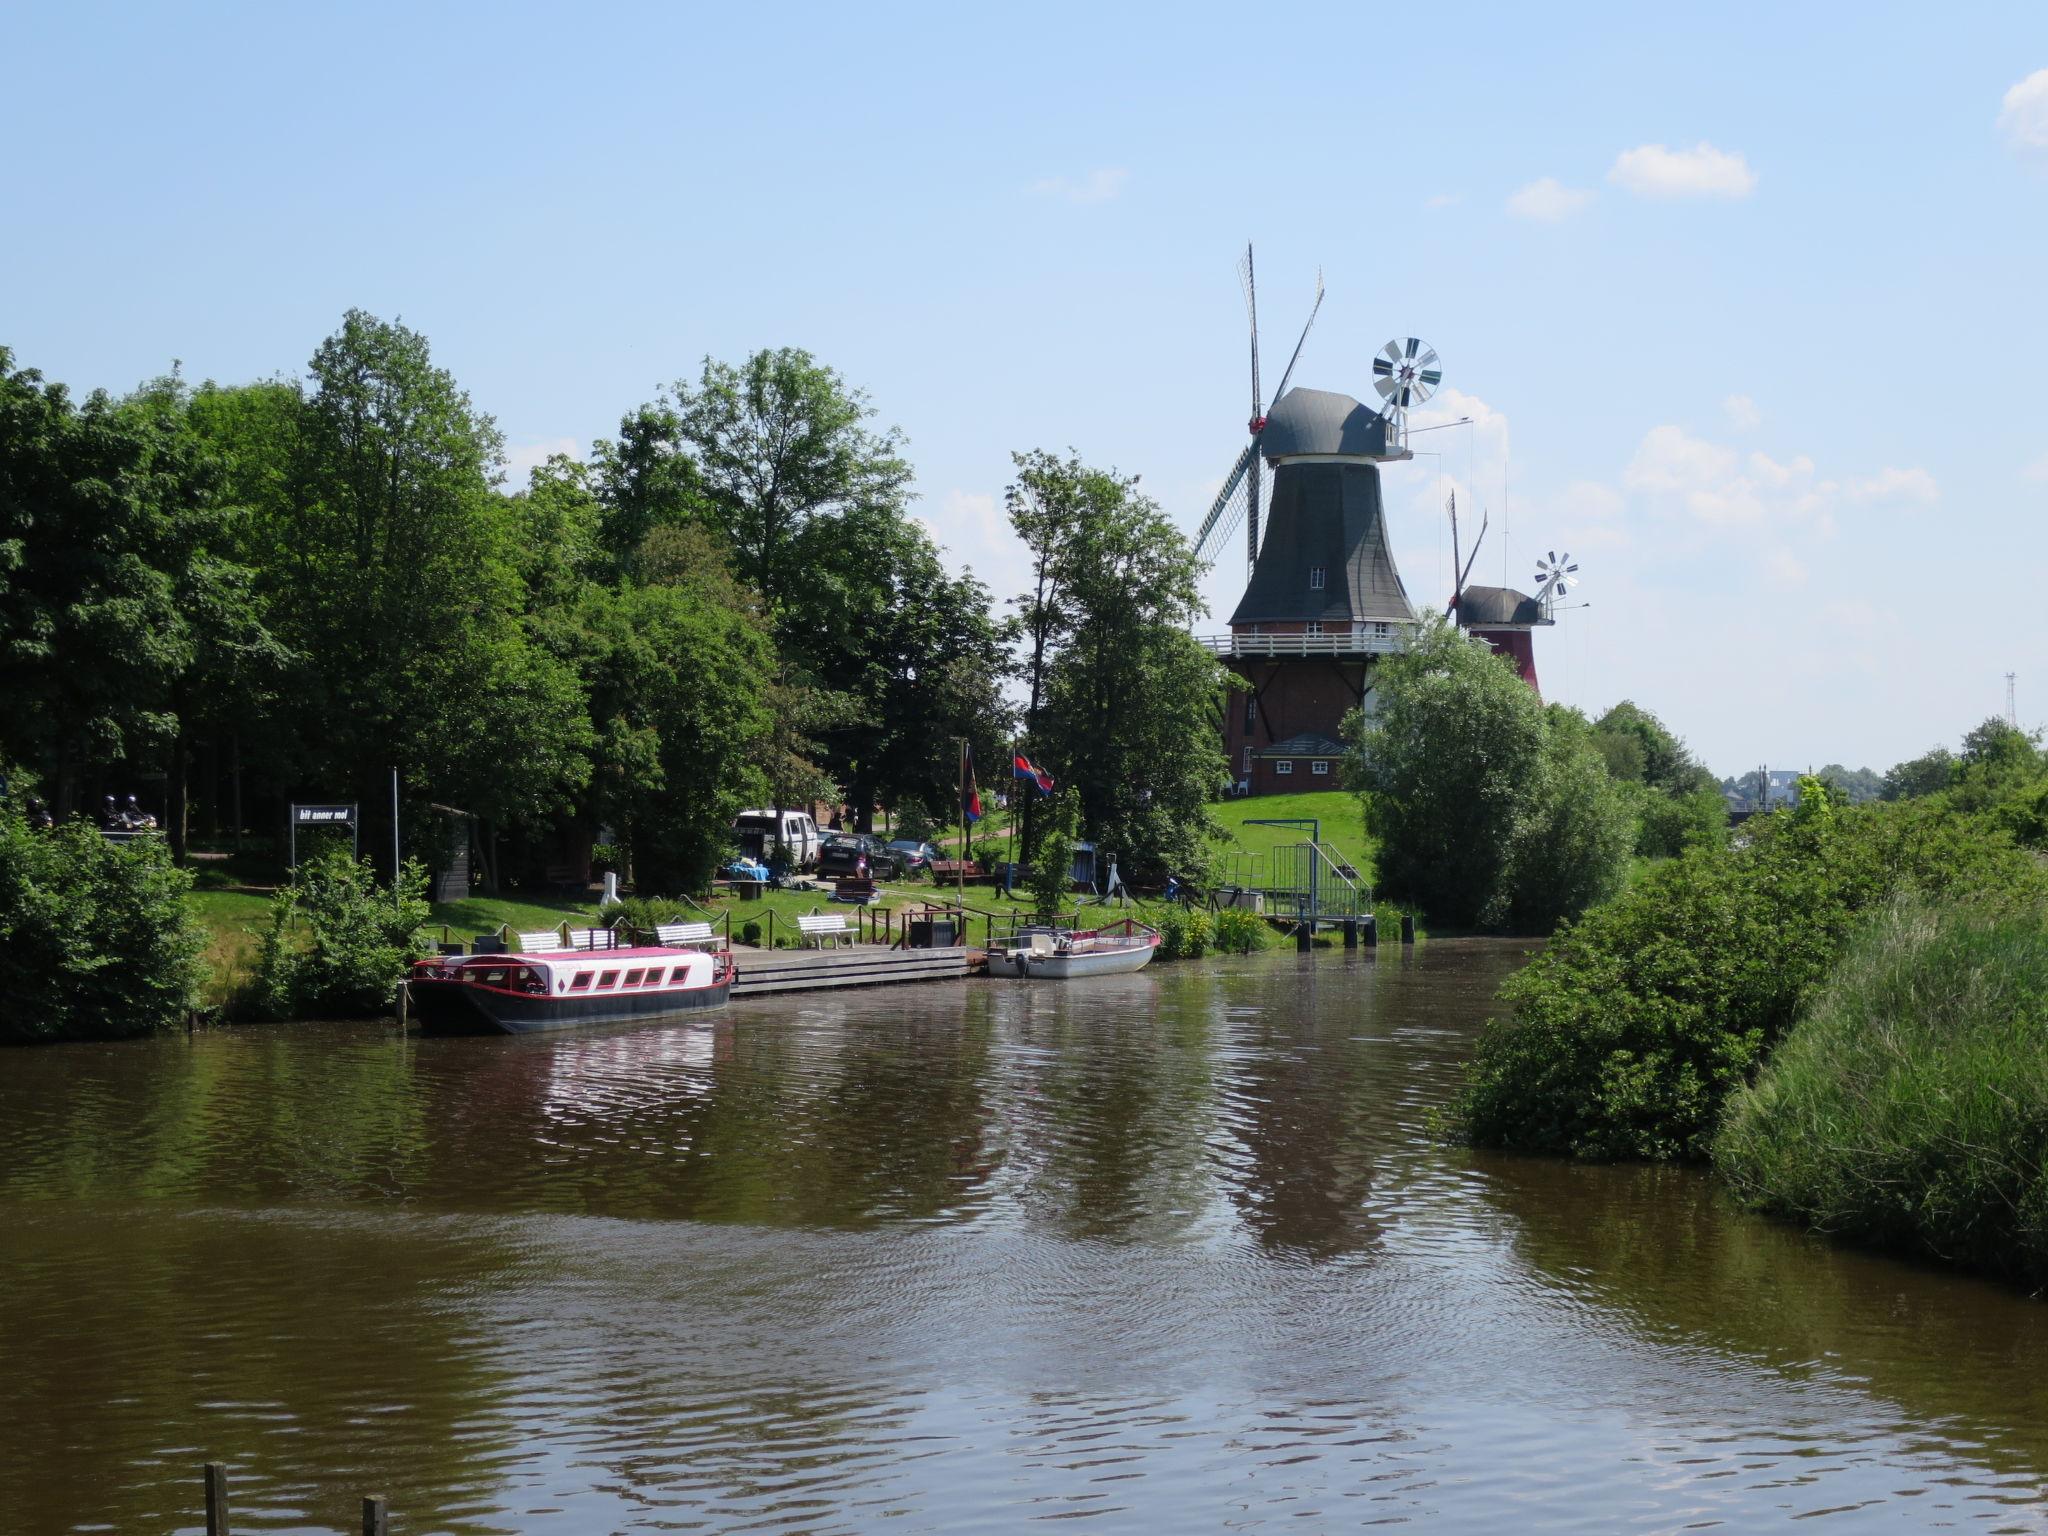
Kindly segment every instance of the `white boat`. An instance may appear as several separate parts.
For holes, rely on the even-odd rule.
[[[1161,939],[1157,930],[1128,919],[1117,927],[1105,930],[1059,931],[1048,928],[1025,929],[1004,944],[989,947],[988,966],[990,975],[1010,975],[1030,979],[1058,979],[1135,971],[1149,963]]]

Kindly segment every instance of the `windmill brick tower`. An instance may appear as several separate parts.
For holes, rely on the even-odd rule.
[[[1380,659],[1402,648],[1417,618],[1388,544],[1378,465],[1413,457],[1405,444],[1404,411],[1431,394],[1440,379],[1435,354],[1414,339],[1390,344],[1373,365],[1385,410],[1376,412],[1345,394],[1286,387],[1302,347],[1298,342],[1269,415],[1264,411],[1259,377],[1255,287],[1249,248],[1241,270],[1252,320],[1252,434],[1196,538],[1199,553],[1211,556],[1242,520],[1247,530],[1248,583],[1224,633],[1204,641],[1247,685],[1226,700],[1223,736],[1233,773],[1244,794],[1339,787],[1342,719],[1353,708],[1373,709],[1373,679]],[[1323,296],[1319,281],[1315,306],[1301,336],[1304,342]],[[1263,504],[1262,481],[1271,469],[1270,505]]]

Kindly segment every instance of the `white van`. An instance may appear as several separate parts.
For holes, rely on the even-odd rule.
[[[795,868],[805,871],[815,867],[820,852],[821,836],[813,817],[805,812],[784,810],[781,814],[780,841],[787,846]],[[732,829],[742,851],[765,862],[772,856],[776,841],[777,813],[772,809],[754,809],[741,812],[735,819]]]

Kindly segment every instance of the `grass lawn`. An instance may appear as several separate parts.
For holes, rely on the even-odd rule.
[[[1356,794],[1340,790],[1260,796],[1224,802],[1217,807],[1217,816],[1239,849],[1249,852],[1264,852],[1303,841],[1309,833],[1307,828],[1254,826],[1245,824],[1256,819],[1307,819],[1321,822],[1321,841],[1358,869],[1365,881],[1374,877],[1374,845],[1365,828],[1362,803]]]

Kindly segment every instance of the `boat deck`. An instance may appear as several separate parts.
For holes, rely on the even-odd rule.
[[[739,975],[730,994],[736,999],[779,993],[961,978],[970,973],[970,957],[979,953],[960,946],[928,949],[893,949],[877,945],[847,945],[834,948],[790,950],[768,950],[734,946]]]

